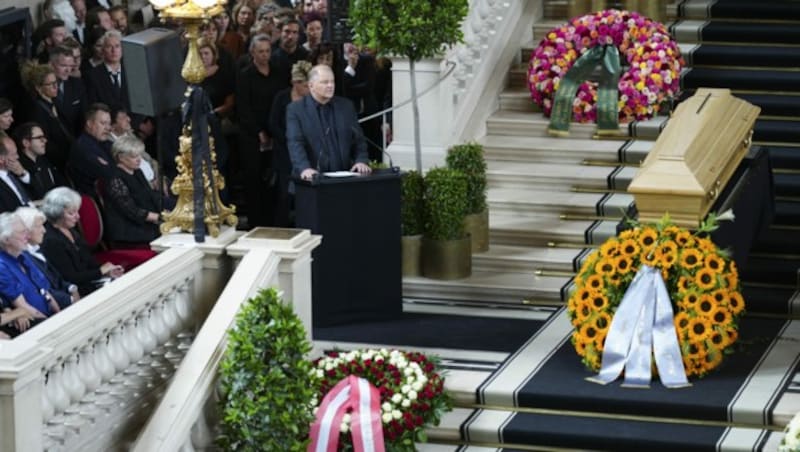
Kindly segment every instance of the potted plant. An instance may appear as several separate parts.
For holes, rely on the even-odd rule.
[[[308,443],[309,426],[313,420],[311,404],[316,392],[316,381],[312,375],[312,363],[305,358],[311,349],[302,321],[294,313],[291,304],[283,303],[274,289],[260,291],[257,296],[246,303],[237,315],[234,328],[229,331],[227,349],[220,365],[220,404],[222,434],[217,441],[223,450],[248,451],[305,451]]]
[[[403,174],[401,178],[401,225],[402,235],[401,239],[402,249],[402,276],[421,276],[421,242],[423,226],[422,214],[424,182],[422,174],[412,170]]]
[[[486,194],[487,187],[486,172],[487,167],[484,156],[483,145],[474,142],[457,145],[450,148],[447,153],[446,162],[448,167],[462,172],[467,176],[468,184],[467,191],[468,205],[467,214],[465,218],[465,230],[471,237],[473,252],[486,252],[489,247],[489,221]]]
[[[464,231],[464,218],[468,209],[467,190],[467,177],[459,171],[444,167],[431,169],[424,178],[423,212],[424,228],[422,244],[422,268],[424,276],[437,279],[455,279],[467,277],[471,274],[471,239]]]
[[[441,53],[446,47],[463,41],[462,23],[469,10],[469,0],[440,0],[433,2],[429,0],[409,0],[397,1],[375,0],[354,0],[350,2],[348,23],[353,29],[355,42],[379,51],[384,54],[406,56],[409,61],[410,81],[414,134],[416,170],[422,173],[421,148],[419,126],[419,113],[415,75],[415,63],[425,58],[433,57]]]

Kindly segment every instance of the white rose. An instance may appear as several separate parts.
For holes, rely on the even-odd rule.
[[[405,394],[409,392],[411,389],[412,388],[408,385],[403,385],[401,388],[401,393]]]
[[[382,415],[382,422],[387,424],[392,421],[393,417],[392,418],[392,413],[388,412]]]
[[[383,412],[390,412],[392,409],[392,407],[390,403],[388,402],[384,402],[381,407]]]
[[[384,357],[380,355],[379,355],[375,357],[374,360],[377,363],[382,362],[384,361]]]
[[[317,369],[316,372],[316,376],[321,379],[322,378],[324,377],[324,371],[321,369]]]
[[[416,400],[418,396],[417,392],[412,390],[407,395],[410,400]]]
[[[340,426],[340,431],[343,433],[347,433],[349,430],[349,426],[348,424],[343,422]]]
[[[423,386],[423,384],[418,381],[414,383],[413,382],[412,389],[417,392],[418,392],[422,390]]]
[[[393,395],[391,399],[393,403],[397,404],[401,402],[403,397],[402,396],[401,394],[397,393]]]
[[[406,367],[404,371],[404,373],[406,376],[410,376],[414,374],[415,372],[415,370],[411,367]]]
[[[406,408],[407,408],[410,406],[411,402],[409,399],[403,399],[403,401],[401,403],[401,407]]]
[[[392,417],[397,420],[401,419],[402,417],[402,413],[398,410],[393,410],[392,413]]]

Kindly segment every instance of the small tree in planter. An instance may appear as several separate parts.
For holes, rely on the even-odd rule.
[[[487,167],[485,162],[483,146],[474,142],[452,146],[448,151],[446,161],[448,167],[460,171],[466,175],[468,180],[467,194],[469,203],[465,223],[466,232],[471,236],[473,252],[482,252],[488,250],[488,214],[486,192],[487,187],[486,172]]]
[[[455,279],[469,276],[471,272],[471,250],[470,239],[464,230],[464,218],[468,209],[467,190],[467,177],[459,171],[448,168],[433,168],[426,175],[424,181],[423,211],[424,225],[423,248],[423,276],[439,279]]]
[[[423,58],[429,58],[441,53],[447,47],[463,41],[463,34],[461,24],[468,12],[468,0],[351,0],[349,12],[349,24],[353,27],[355,41],[359,44],[368,46],[386,54],[402,55],[408,58],[412,101],[416,170],[422,173],[420,134],[419,129],[419,113],[415,75],[415,63]]]
[[[401,224],[402,235],[401,239],[402,247],[402,276],[419,276],[421,264],[421,236],[423,229],[423,220],[422,216],[424,181],[420,173],[412,170],[403,174],[401,180]]]
[[[246,303],[237,316],[235,326],[229,333],[227,350],[220,366],[220,387],[222,394],[220,405],[222,416],[221,424],[222,434],[218,441],[224,450],[247,451],[306,451],[309,429],[313,418],[311,403],[315,393],[316,383],[311,375],[312,365],[305,357],[311,350],[302,321],[296,316],[290,304],[283,303],[274,289],[260,291],[258,295]]]

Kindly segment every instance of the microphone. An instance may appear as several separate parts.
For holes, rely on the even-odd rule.
[[[389,161],[388,169],[397,174],[400,170],[399,167],[394,166],[392,157],[390,153],[380,145],[376,144],[364,135],[362,129],[357,124],[350,127],[359,139],[363,140],[381,150],[382,154],[387,156]]]

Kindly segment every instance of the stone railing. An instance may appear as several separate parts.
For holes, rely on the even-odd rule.
[[[462,23],[465,42],[450,49],[443,58],[422,60],[414,65],[418,90],[423,91],[438,83],[438,88],[431,90],[419,98],[423,167],[443,164],[445,150],[451,145],[480,137],[485,131],[485,120],[497,108],[499,95],[505,85],[508,71],[512,63],[519,60],[520,45],[529,41],[532,36],[532,23],[542,14],[543,2],[520,0],[471,0],[467,18]],[[394,140],[389,148],[390,153],[402,168],[414,167],[413,120],[411,105],[406,105],[393,112],[393,128]],[[393,97],[397,105],[410,97],[409,61],[396,58],[393,67]],[[451,69],[453,62],[456,66],[451,76],[440,84],[440,79]]]
[[[280,289],[283,299],[292,302],[311,339],[311,251],[321,242],[321,237],[312,235],[307,231],[283,229],[257,228],[226,248],[226,252],[238,262],[236,269],[196,335],[192,345],[173,377],[173,381],[160,401],[154,413],[140,433],[132,450],[145,452],[154,451],[188,451],[204,449],[212,445],[218,421],[215,392],[217,370],[227,343],[227,331],[232,325],[243,302],[254,296],[259,289],[272,286]]]
[[[137,433],[150,407],[155,403],[192,342],[197,325],[217,295],[208,281],[203,282],[205,254],[196,248],[168,250],[22,335],[0,346],[0,450],[18,451],[65,450],[112,450],[120,448]]]

